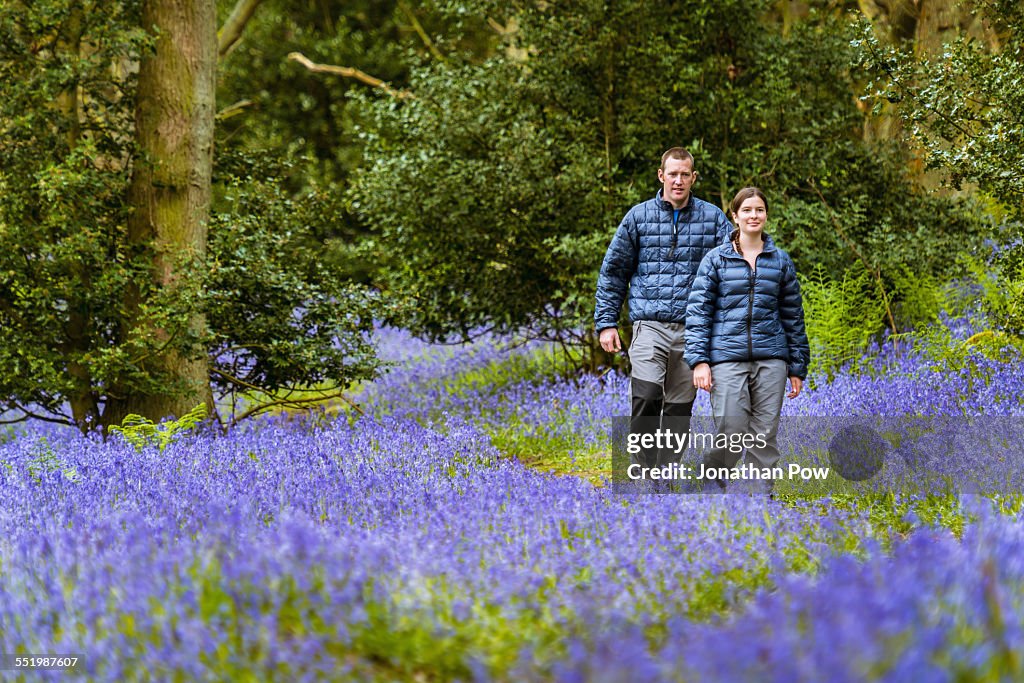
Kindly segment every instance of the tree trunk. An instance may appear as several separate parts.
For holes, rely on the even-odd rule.
[[[180,264],[189,259],[206,256],[207,223],[210,206],[217,52],[215,0],[144,0],[143,26],[156,30],[155,51],[144,56],[139,65],[135,126],[138,153],[134,162],[129,193],[128,233],[131,244],[150,248],[153,255],[152,275],[157,288],[174,287],[181,277]],[[137,413],[154,420],[187,412],[199,402],[210,400],[208,362],[204,353],[183,353],[173,348],[170,338],[174,333],[147,318],[145,292],[133,292],[127,302],[129,329],[144,329],[157,343],[157,349],[139,362],[146,371],[168,379],[162,389],[146,393],[135,392],[109,401],[103,416],[104,425],[118,424],[127,413]],[[184,326],[192,333],[201,333],[206,324],[202,316],[194,313]]]

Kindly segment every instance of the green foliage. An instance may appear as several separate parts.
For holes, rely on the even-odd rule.
[[[863,267],[852,267],[844,273],[841,279],[829,280],[822,266],[817,266],[809,276],[802,276],[801,283],[807,333],[811,347],[811,364],[808,377],[817,380],[831,381],[837,372],[845,366],[859,362],[869,342],[882,329],[885,312],[874,279]]]
[[[27,471],[30,477],[34,482],[39,483],[45,475],[56,472],[61,472],[65,479],[73,482],[78,481],[78,473],[74,467],[64,468],[61,458],[51,445],[45,436],[38,439],[29,449],[30,457],[27,464]]]
[[[993,258],[988,260],[977,257],[964,257],[961,262],[977,294],[976,305],[994,328],[1017,338],[1024,336],[1024,257],[1024,252],[1012,246],[996,253]]]
[[[143,416],[132,414],[125,417],[121,426],[114,425],[110,427],[109,431],[114,434],[120,435],[125,441],[140,451],[147,446],[155,446],[162,452],[168,445],[181,435],[194,430],[207,419],[208,413],[206,403],[200,403],[188,413],[175,420],[169,420],[158,425]]]
[[[479,326],[508,330],[525,325],[561,339],[590,326],[596,273],[615,226],[630,205],[655,193],[657,160],[665,148],[683,143],[695,152],[701,177],[695,195],[722,205],[743,185],[760,184],[772,199],[771,231],[803,270],[820,263],[827,273],[842,274],[859,248],[874,269],[896,272],[902,262],[940,278],[952,268],[949,252],[977,239],[980,231],[975,211],[946,199],[925,195],[909,180],[900,150],[863,142],[863,117],[850,93],[859,91],[845,19],[817,9],[786,30],[768,2],[738,0],[716,3],[684,2],[669,10],[646,2],[574,2],[572,13],[561,11],[558,3],[498,3],[476,0],[469,8],[513,28],[502,34],[500,50],[486,60],[452,55],[446,61],[413,68],[409,87],[416,98],[399,101],[365,98],[366,158],[351,195],[354,208],[375,232],[364,248],[368,257],[388,265],[380,276],[381,288],[412,301],[403,323],[428,336],[468,335]],[[739,15],[758,22],[759,31],[749,31]]]
[[[358,93],[378,92],[358,79],[313,72],[288,57],[295,51],[317,63],[353,67],[402,89],[408,83],[410,66],[420,63],[432,50],[477,49],[474,37],[453,44],[449,27],[428,4],[389,0],[320,0],[314,3],[297,3],[284,0],[264,0],[248,23],[241,42],[220,61],[218,91],[219,112],[217,151],[248,156],[263,149],[292,163],[282,166],[278,180],[288,194],[326,193],[339,200],[344,194],[354,171],[362,164],[364,140],[357,130],[364,116],[353,102]],[[344,201],[330,201],[331,220],[317,225],[317,236],[323,243],[319,258],[360,282],[369,282],[382,265],[363,257],[354,246],[367,230]],[[220,17],[226,17],[235,0],[220,0]],[[429,46],[417,32],[422,29],[430,42]],[[489,43],[489,35],[479,48]]]
[[[906,265],[893,273],[886,286],[897,328],[896,343],[899,348],[908,349],[932,361],[930,369],[948,372],[965,372],[970,381],[987,383],[992,367],[983,360],[1004,361],[1024,355],[1024,329],[1019,302],[1024,291],[1024,273],[1008,274],[1005,265],[970,253],[960,253],[954,261],[960,277],[941,285],[934,276],[918,273]],[[828,279],[820,266],[801,278],[807,329],[812,348],[811,379],[829,381],[843,365],[854,371],[871,365],[866,355],[872,339],[879,339],[888,329],[884,300],[877,282],[859,263],[844,273],[841,279]],[[956,317],[968,316],[989,328],[965,340],[956,337],[947,324],[936,324],[941,314]]]
[[[1012,322],[1019,313],[1015,305],[1024,286],[1024,276],[1013,279],[994,271],[990,262],[970,254],[961,254],[956,260],[961,277],[949,284],[940,285],[934,277],[916,273],[906,266],[894,272],[886,291],[897,326],[896,343],[900,348],[910,348],[932,361],[931,368],[951,372],[966,371],[973,381],[987,382],[987,374],[981,368],[980,359],[1003,360],[1024,354],[1024,340]],[[851,371],[870,366],[868,355],[872,340],[880,340],[888,329],[885,302],[877,280],[858,263],[843,273],[842,278],[829,279],[819,265],[808,275],[800,276],[808,335],[811,345],[812,363],[809,376],[813,381],[829,381],[845,366]],[[947,325],[935,324],[943,313],[956,317],[967,315],[978,316],[993,327],[966,340],[956,338]]]
[[[358,108],[350,106],[351,95],[371,88],[358,80],[311,72],[287,55],[296,50],[315,62],[353,67],[400,88],[407,82],[409,67],[429,52],[411,25],[413,16],[443,49],[449,49],[444,37],[445,28],[423,3],[408,3],[395,0],[322,0],[316,3],[297,3],[286,0],[264,0],[247,25],[240,44],[221,60],[218,99],[221,104],[220,145],[237,153],[265,148],[278,150],[286,157],[303,159],[302,165],[286,170],[287,187],[293,191],[304,190],[310,181],[343,188],[349,173],[361,162],[361,143],[354,127],[359,121]],[[222,21],[235,4],[234,0],[219,1]]]
[[[284,189],[289,177],[288,155],[255,152],[252,137],[240,153],[226,150],[218,157],[209,240],[181,253],[128,238],[127,217],[133,211],[127,189],[135,161],[134,98],[138,61],[152,46],[152,38],[140,24],[139,4],[133,0],[99,4],[87,11],[71,0],[0,3],[0,233],[0,367],[0,401],[18,417],[36,416],[90,430],[118,421],[124,403],[132,398],[187,390],[173,366],[153,362],[170,354],[189,360],[210,359],[212,389],[223,395],[250,389],[276,395],[307,385],[342,387],[372,375],[377,364],[365,334],[371,325],[373,297],[350,283],[347,265],[322,257],[340,211],[338,193],[314,188],[297,195]],[[169,266],[176,277],[162,285],[154,275],[156,265]]]
[[[113,365],[127,365],[153,347],[140,330],[121,329],[124,297],[130,288],[144,289],[148,280],[145,260],[127,248],[124,199],[129,172],[123,160],[132,153],[132,139],[123,133],[132,126],[131,101],[125,95],[133,86],[133,76],[116,78],[120,65],[134,59],[150,42],[138,26],[138,7],[133,3],[109,3],[84,14],[74,3],[55,0],[42,3],[7,2],[0,5],[0,189],[5,200],[0,204],[0,363],[6,370],[0,378],[0,394],[8,405],[36,405],[46,413],[59,413],[66,397],[89,395],[93,382],[109,387],[121,383]],[[92,380],[85,380],[81,368],[92,367]],[[88,53],[81,47],[85,36],[90,36]]]
[[[937,325],[924,328],[910,336],[909,340],[916,352],[929,361],[928,370],[957,375],[965,380],[967,384],[963,390],[965,395],[972,395],[978,385],[990,386],[996,366],[992,362],[1024,362],[1024,340],[997,330],[987,330],[974,334],[966,340],[955,338],[946,326]]]
[[[932,360],[934,369],[942,369],[955,372],[966,370],[972,381],[989,381],[986,373],[979,368],[979,361],[985,359],[1003,362],[1021,357],[1024,353],[1024,326],[1019,305],[1024,293],[1024,273],[1015,274],[1006,272],[1007,262],[992,259],[970,254],[962,254],[957,261],[962,276],[951,284],[924,296],[932,298],[924,306],[935,306],[953,316],[970,316],[979,326],[988,326],[966,340],[957,338],[947,325],[922,325],[907,337],[918,353]]]
[[[287,175],[288,167],[262,154],[225,154],[218,169],[215,208],[211,217],[209,246],[212,275],[208,280],[205,297],[214,388],[227,395],[253,394],[254,390],[278,397],[312,387],[323,393],[343,390],[351,383],[371,378],[379,367],[369,338],[375,313],[386,310],[386,304],[365,288],[352,283],[337,265],[323,260],[323,236],[334,218],[337,197],[316,187],[297,197],[286,192],[278,178]]]
[[[1009,212],[1024,216],[1024,178],[1018,171],[1024,163],[1024,138],[1020,133],[1024,120],[1024,99],[1019,95],[1024,89],[1024,6],[1013,0],[969,0],[966,5],[986,20],[992,35],[986,40],[964,34],[948,45],[940,55],[922,57],[901,49],[884,47],[865,24],[855,44],[864,63],[876,78],[869,84],[869,98],[878,106],[886,100],[896,103],[909,131],[926,152],[928,165],[946,171],[953,185],[957,187],[964,181],[974,182]]]
[[[895,302],[893,307],[899,333],[924,328],[936,322],[940,313],[944,311],[952,313],[956,307],[955,302],[955,288],[948,284],[941,284],[932,276],[926,273],[917,273],[905,265],[893,275],[893,285],[889,293]]]
[[[965,182],[976,185],[1004,225],[994,236],[1004,245],[995,263],[1006,293],[997,301],[989,299],[987,311],[997,325],[1017,335],[1024,331],[1024,217],[1024,134],[1024,100],[1019,93],[1024,92],[1024,5],[1013,0],[968,0],[965,5],[985,20],[988,36],[961,35],[946,46],[940,55],[922,56],[900,46],[883,46],[866,23],[854,43],[862,63],[873,76],[865,96],[878,110],[887,102],[892,103],[930,168],[940,170],[953,188],[959,190]]]

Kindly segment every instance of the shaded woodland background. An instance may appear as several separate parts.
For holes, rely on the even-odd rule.
[[[86,431],[117,425],[132,412],[154,419],[187,413],[199,402],[246,399],[241,416],[335,399],[379,370],[370,331],[384,321],[428,338],[458,340],[488,331],[520,332],[561,342],[575,367],[596,371],[615,362],[594,348],[590,324],[597,267],[615,227],[627,207],[655,193],[658,155],[669,146],[684,145],[697,156],[697,196],[724,206],[738,187],[756,183],[771,199],[771,230],[802,272],[821,377],[862,354],[874,338],[928,326],[955,299],[972,308],[1001,339],[1018,340],[1024,326],[1021,247],[1024,141],[1024,11],[1016,1],[643,2],[445,2],[123,1],[4,1],[0,10],[0,301],[0,397],[7,421],[34,418],[73,424]]]

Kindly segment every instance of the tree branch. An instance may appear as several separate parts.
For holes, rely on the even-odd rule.
[[[228,18],[218,33],[218,57],[224,57],[237,45],[240,40],[245,27],[262,0],[237,0],[237,1]]]
[[[396,90],[382,80],[369,75],[356,68],[331,65],[316,64],[299,52],[291,52],[287,59],[298,62],[314,73],[323,73],[353,78],[363,83],[382,90],[392,97],[398,99],[415,98],[413,94],[406,90]]]
[[[244,99],[224,108],[216,114],[215,118],[220,121],[232,117],[241,113],[244,108],[253,105],[253,100]]]
[[[262,393],[266,393],[265,389],[248,382],[242,379],[232,375],[214,366],[211,366],[210,371],[219,375],[227,381],[232,384],[250,389]]]
[[[57,424],[72,426],[77,425],[74,421],[61,413],[54,412],[53,414],[60,417],[55,417],[33,413],[22,406],[17,404],[9,404],[8,409],[12,409],[21,411],[22,415],[13,419],[9,418],[0,419],[0,424],[13,424],[22,422],[31,419]]]
[[[320,396],[316,396],[299,399],[275,400],[259,404],[246,411],[233,420],[233,424],[237,424],[243,420],[275,407],[281,407],[302,408],[310,404],[321,403],[333,399],[340,399],[349,405],[360,415],[364,415],[364,411],[356,404],[352,400],[347,398],[341,391],[338,391]]]
[[[444,55],[439,51],[434,43],[429,37],[418,20],[414,13],[405,2],[401,1],[397,4],[410,21],[413,28],[429,51],[437,60],[442,62],[446,61]]]
[[[335,399],[340,399],[349,405],[360,415],[364,415],[364,412],[360,406],[344,395],[341,390],[323,392],[319,395],[298,399],[285,398],[268,401],[257,405],[248,410],[241,415],[232,419],[233,425],[247,418],[274,407],[280,406],[301,408],[303,405]],[[267,390],[243,380],[213,366],[210,370],[236,386],[243,387],[267,395]],[[287,396],[290,396],[293,390],[289,390]]]

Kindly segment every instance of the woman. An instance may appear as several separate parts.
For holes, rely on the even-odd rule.
[[[784,394],[793,399],[800,394],[808,367],[809,351],[799,285],[792,259],[764,233],[769,203],[762,191],[752,186],[738,191],[729,208],[735,227],[728,242],[709,252],[702,260],[688,299],[685,360],[694,372],[694,386],[710,392],[713,414],[718,434],[704,461],[705,485],[710,478],[722,488],[746,447],[749,465],[742,474],[763,480],[763,489],[772,492],[771,472],[780,457],[776,439]],[[786,395],[787,376],[791,387]],[[727,446],[723,435],[729,435]]]

